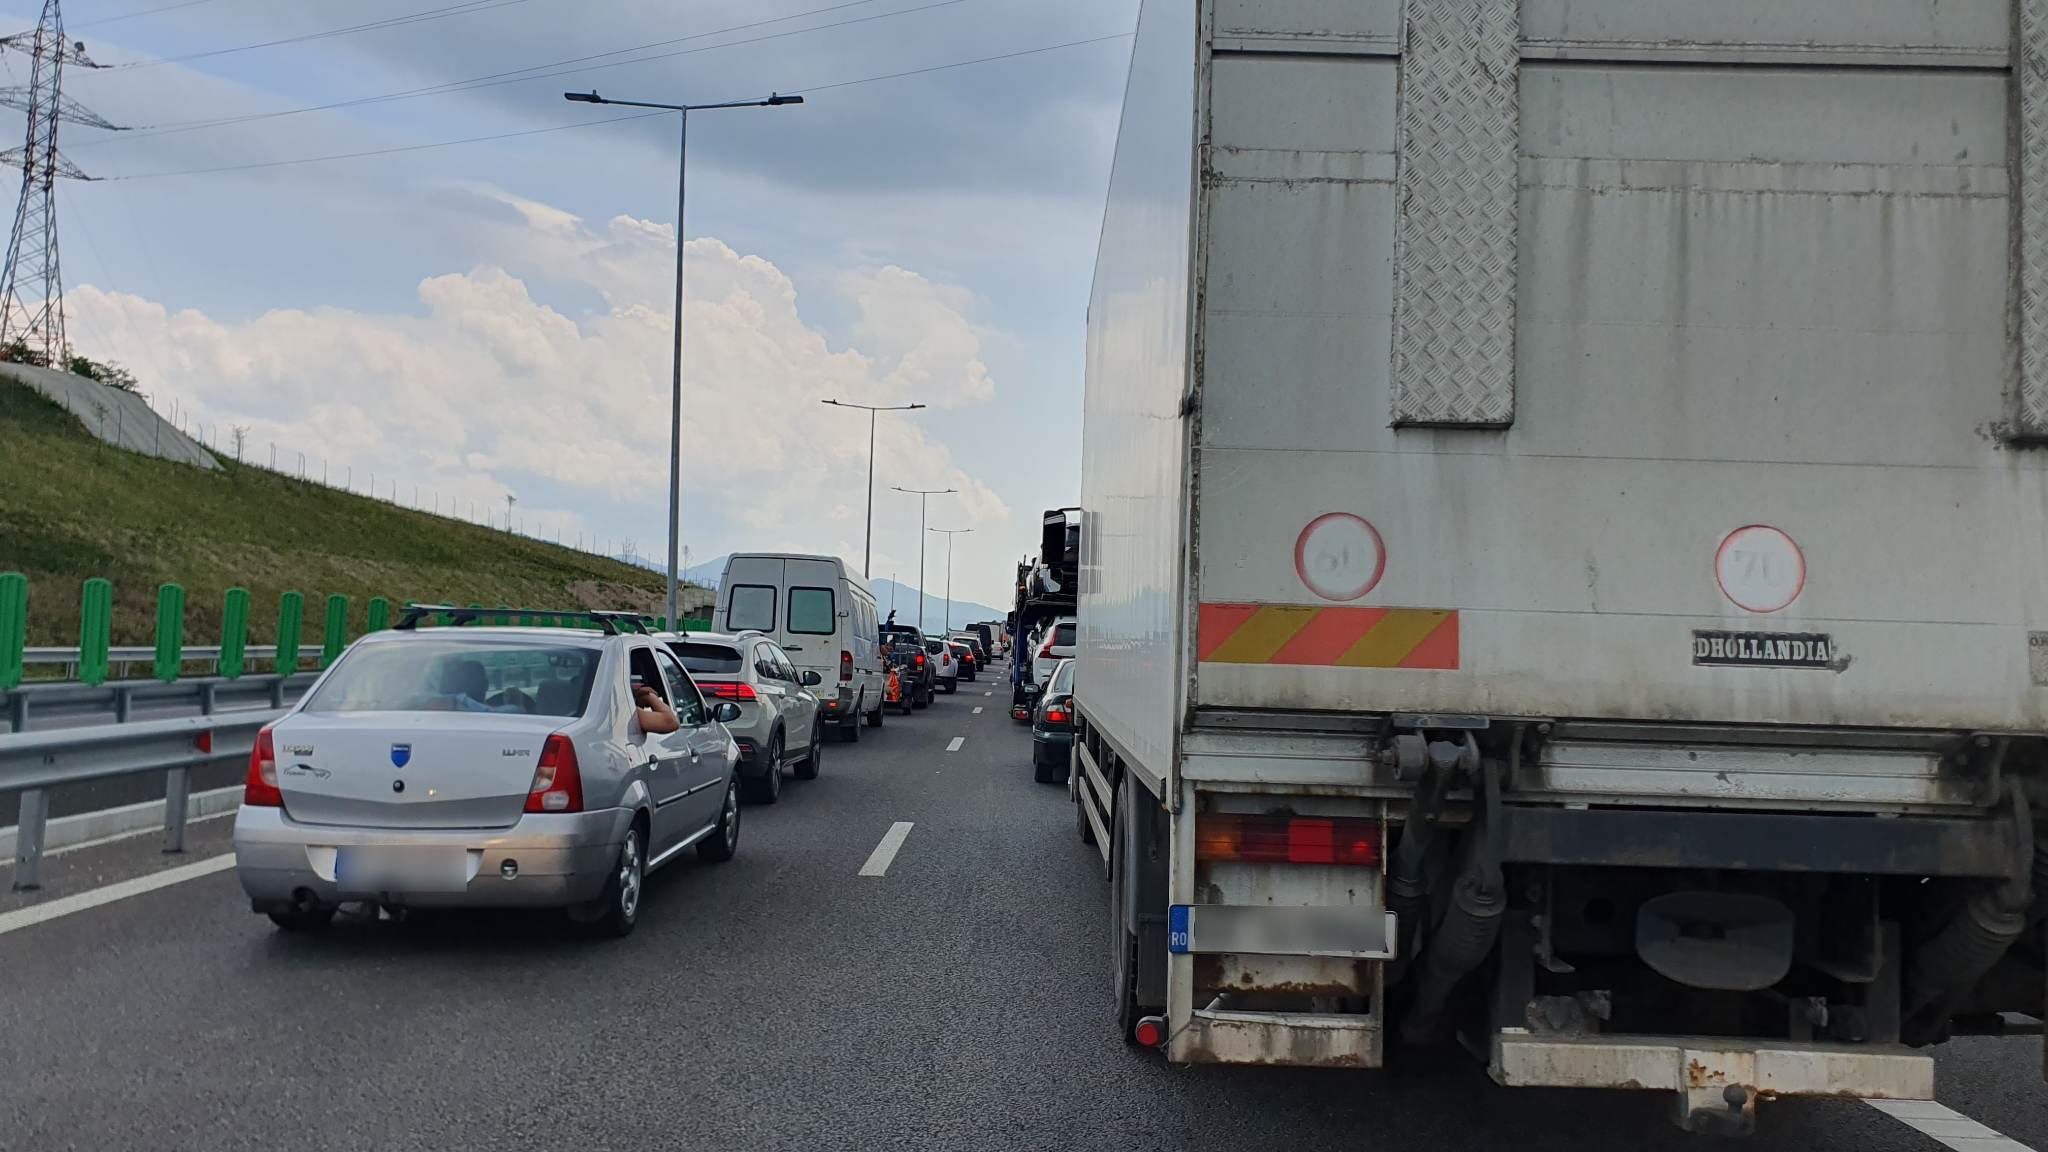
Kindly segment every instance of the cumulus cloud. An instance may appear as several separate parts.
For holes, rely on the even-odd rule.
[[[414,485],[446,504],[504,512],[511,493],[529,527],[635,537],[641,553],[660,551],[666,496],[674,233],[669,227],[623,216],[596,226],[550,206],[492,193],[510,212],[488,240],[493,262],[422,280],[411,312],[279,309],[235,320],[84,285],[67,295],[67,312],[95,338],[95,352],[138,368],[163,409],[171,398],[207,425],[246,426],[252,458],[278,444],[280,468],[295,469],[300,451],[325,462],[335,483],[348,468],[360,490],[374,471],[380,493],[410,501]],[[853,322],[851,344],[837,345],[800,313],[797,286],[774,263],[707,238],[689,242],[685,336],[684,537],[698,558],[739,547],[831,551],[859,558],[868,449],[866,422],[819,403],[829,397],[893,404],[911,395],[939,407],[978,404],[995,395],[970,295],[892,265],[827,278]],[[991,527],[1010,518],[1003,500],[912,421],[885,420],[878,430],[877,455],[905,486],[959,488],[949,521]]]

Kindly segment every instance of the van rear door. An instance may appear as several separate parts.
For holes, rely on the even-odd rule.
[[[783,605],[784,561],[781,557],[736,556],[729,559],[719,591],[718,627],[723,631],[734,632],[752,629],[779,636],[776,630]]]
[[[852,605],[837,564],[823,560],[792,559],[785,562],[785,593],[775,637],[798,670],[816,670],[826,679],[836,679],[840,649],[851,649],[851,642],[843,642],[851,617]]]

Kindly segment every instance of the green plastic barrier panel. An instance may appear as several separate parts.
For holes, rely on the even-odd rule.
[[[225,594],[218,666],[220,675],[229,679],[236,679],[244,674],[250,598],[247,589],[236,587],[228,590]]]
[[[166,583],[160,586],[156,623],[154,675],[158,680],[168,683],[176,680],[182,672],[186,591],[180,584]]]
[[[80,680],[90,686],[105,683],[109,673],[108,661],[111,624],[111,582],[103,578],[93,578],[85,581],[82,588],[78,671]]]
[[[23,680],[28,599],[28,583],[24,573],[0,573],[0,691],[10,690],[18,686]]]
[[[323,635],[322,669],[330,666],[346,646],[347,634],[348,600],[346,596],[335,594],[327,598]]]
[[[374,597],[368,602],[367,632],[377,632],[385,630],[389,627],[390,603],[385,597]]]
[[[288,591],[281,596],[279,609],[275,671],[284,675],[296,674],[299,670],[303,606],[303,596],[297,591]]]

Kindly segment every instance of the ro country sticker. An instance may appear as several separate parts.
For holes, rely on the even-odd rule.
[[[1830,635],[1822,633],[1744,632],[1713,630],[1695,630],[1693,634],[1693,665],[1702,666],[1799,668],[1826,670],[1834,668],[1834,647]]]
[[[1199,660],[1210,663],[1453,670],[1459,668],[1459,612],[1436,609],[1204,603],[1200,607],[1198,624]]]

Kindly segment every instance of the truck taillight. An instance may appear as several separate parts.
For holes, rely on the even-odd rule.
[[[1253,863],[1288,863],[1374,866],[1381,861],[1381,827],[1376,820],[1364,818],[1267,816],[1217,813],[1198,817],[1196,831],[1196,860],[1201,861],[1237,861]]]
[[[282,795],[277,783],[278,777],[271,726],[266,726],[259,731],[252,749],[242,804],[248,807],[282,807]]]
[[[839,682],[850,682],[853,678],[853,657],[851,652],[847,650],[842,650],[839,668]]]
[[[564,733],[550,734],[545,742],[523,810],[528,813],[557,813],[580,812],[583,808],[579,765],[573,744]]]
[[[915,655],[915,666],[919,668],[924,667],[926,660],[926,656],[921,653]]]

